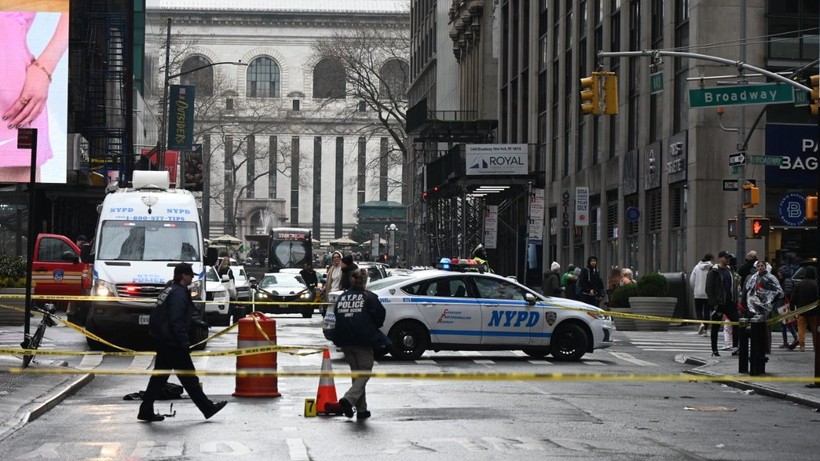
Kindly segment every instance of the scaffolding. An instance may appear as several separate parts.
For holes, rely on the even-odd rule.
[[[80,27],[82,42],[82,66],[84,82],[81,86],[83,94],[82,132],[89,144],[89,168],[105,178],[114,170],[118,173],[117,179],[123,184],[132,164],[127,143],[128,107],[127,80],[130,67],[127,63],[128,18],[124,8],[120,7],[119,2],[110,2],[103,0],[90,0]]]

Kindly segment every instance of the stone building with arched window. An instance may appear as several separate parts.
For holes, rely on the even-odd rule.
[[[249,0],[230,6],[215,0],[147,0],[146,100],[153,101],[155,114],[161,114],[167,19],[171,18],[170,74],[183,74],[168,83],[195,86],[194,144],[200,144],[204,174],[202,211],[211,236],[229,232],[240,237],[266,233],[272,225],[312,228],[315,238],[325,241],[348,234],[357,223],[355,210],[365,201],[402,201],[404,159],[396,153],[395,141],[383,127],[371,105],[351,96],[349,75],[338,58],[317,54],[316,42],[337,37],[347,29],[366,27],[409,37],[409,7],[400,1],[306,0],[299,2],[280,0]],[[393,55],[376,57],[380,70],[371,77],[379,97],[406,92],[408,62]]]

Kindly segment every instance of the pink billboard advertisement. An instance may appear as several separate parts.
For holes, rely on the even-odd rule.
[[[33,128],[37,130],[36,181],[43,183],[66,183],[67,129],[67,109],[69,0],[0,0],[0,118],[0,183],[17,182],[28,182],[30,178],[31,149],[18,149],[18,129],[23,128]]]

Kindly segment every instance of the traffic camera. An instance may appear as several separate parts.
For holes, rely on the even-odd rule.
[[[749,238],[753,238],[757,239],[765,237],[769,234],[769,218],[755,218],[750,219],[750,231]]]
[[[580,79],[581,91],[580,90],[581,108],[582,113],[586,115],[598,115],[601,113],[600,108],[600,100],[599,73],[594,72],[591,76]]]
[[[743,192],[743,208],[751,208],[759,204],[759,189],[755,185],[750,183],[747,183],[742,186]]]

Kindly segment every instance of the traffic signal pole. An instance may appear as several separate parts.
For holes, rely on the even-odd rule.
[[[739,167],[737,210],[738,222],[736,245],[736,256],[738,262],[745,260],[746,250],[746,216],[744,204],[744,190],[746,171],[746,165],[745,163]],[[740,11],[740,60],[745,62],[746,56],[746,0],[741,0]],[[745,154],[747,149],[745,138],[745,107],[740,105],[739,121],[738,132],[738,149]],[[743,68],[738,68],[741,78],[743,75]]]

